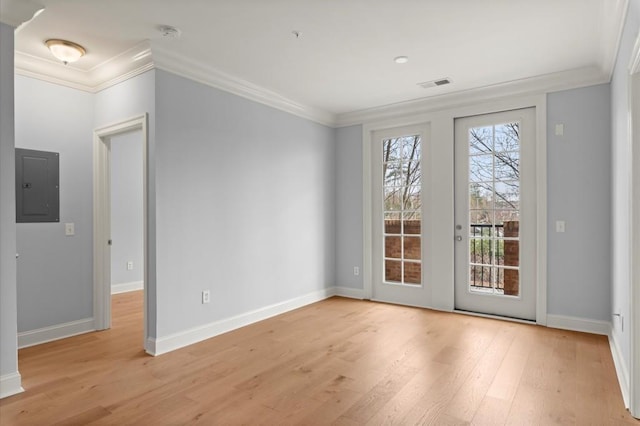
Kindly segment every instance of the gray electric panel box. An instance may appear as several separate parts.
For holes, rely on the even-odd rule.
[[[59,153],[32,150],[16,148],[16,222],[21,223],[46,222],[59,222]]]

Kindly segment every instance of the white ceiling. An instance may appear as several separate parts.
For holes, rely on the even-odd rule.
[[[275,93],[291,101],[336,115],[427,97],[481,88],[554,74],[589,73],[607,82],[611,73],[622,23],[624,0],[181,0],[38,0],[46,10],[16,33],[16,53],[33,61],[53,58],[43,43],[48,38],[63,38],[84,45],[88,55],[60,72],[89,73],[110,59],[148,40],[159,50],[171,52],[184,60]],[[164,24],[178,27],[182,32],[180,39],[163,39],[157,27]],[[453,84],[424,90],[416,83],[449,77]],[[394,63],[393,57],[407,55],[410,62],[402,65]],[[291,32],[295,30],[302,32],[298,39]]]

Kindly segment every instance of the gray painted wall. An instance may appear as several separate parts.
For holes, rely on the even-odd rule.
[[[93,229],[92,191],[93,129],[145,113],[150,112],[150,135],[154,134],[152,127],[154,104],[155,78],[153,70],[119,84],[95,95],[21,76],[16,76],[15,122],[17,147],[60,152],[60,223],[17,224],[17,248],[20,255],[17,278],[18,282],[17,309],[19,333],[93,317],[93,273],[92,269]],[[67,221],[75,223],[75,236],[69,237],[64,235],[64,225]],[[142,259],[133,264],[142,267]],[[15,222],[15,209],[11,218]],[[150,326],[149,330],[152,334],[155,329]]]
[[[336,270],[336,285],[356,289],[363,289],[362,269],[363,259],[363,232],[362,189],[363,185],[362,136],[363,129],[361,125],[336,129]],[[360,276],[354,276],[354,267],[360,268]]]
[[[111,281],[112,285],[144,281],[143,258],[143,147],[141,130],[112,137],[110,141],[111,155],[111,232],[113,243],[111,250]],[[133,261],[133,270],[128,270],[126,264]]]
[[[92,262],[92,136],[93,96],[88,93],[16,75],[15,84],[16,97],[15,101],[16,147],[60,152],[60,223],[17,223],[17,247],[20,254],[17,273],[18,289],[18,331],[22,332],[93,317]],[[75,236],[65,236],[64,225],[67,221],[75,224]]]
[[[611,321],[611,293],[610,278],[611,270],[610,247],[611,199],[610,84],[595,86],[549,94],[547,100],[548,233],[548,313],[596,320]],[[566,233],[557,233],[555,227],[556,220],[565,220]],[[564,136],[555,136],[555,124],[564,124]]]
[[[164,336],[325,289],[335,284],[335,130],[219,90],[161,71],[156,71],[157,153],[157,282],[158,336]],[[204,288],[211,290],[211,304],[201,304],[201,292]]]
[[[17,315],[16,292],[16,261],[15,188],[14,103],[14,28],[0,22],[0,201],[0,258],[0,377],[16,373],[18,369],[17,358]]]
[[[630,0],[625,24],[611,84],[612,150],[612,205],[613,209],[611,230],[613,239],[611,255],[612,261],[612,299],[611,308],[614,313],[620,313],[629,323],[631,318],[629,308],[631,279],[630,274],[631,232],[629,211],[630,207],[630,184],[629,179],[631,168],[631,147],[629,131],[628,96],[628,67],[634,43],[640,28],[640,0]],[[613,338],[619,346],[628,369],[630,368],[630,335],[628,325],[623,331],[620,320],[614,320]]]

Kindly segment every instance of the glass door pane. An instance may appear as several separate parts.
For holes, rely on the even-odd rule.
[[[468,163],[469,237],[469,290],[473,292],[501,295],[516,296],[520,294],[519,263],[520,169],[520,123],[516,121],[499,124],[479,127],[471,127],[468,132],[468,145],[469,159]]]
[[[399,136],[382,140],[382,177],[383,221],[381,225],[383,230],[384,283],[391,284],[417,286],[422,284],[422,271],[421,210],[422,206],[421,191],[421,160],[422,148],[420,135]]]

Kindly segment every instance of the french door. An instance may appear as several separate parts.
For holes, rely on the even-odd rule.
[[[373,205],[372,226],[373,249],[372,298],[375,300],[414,306],[428,306],[428,297],[424,278],[425,274],[424,261],[426,252],[424,219],[425,205],[425,154],[428,150],[427,139],[427,125],[388,129],[374,132],[372,139],[372,201]]]
[[[536,178],[535,155],[535,108],[530,108],[456,119],[455,127],[455,309],[532,320],[536,318],[536,229],[535,182]]]

